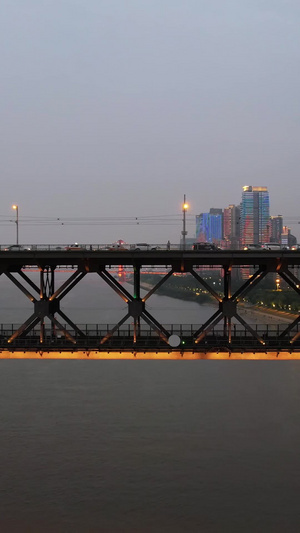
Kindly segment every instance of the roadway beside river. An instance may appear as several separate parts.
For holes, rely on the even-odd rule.
[[[253,322],[256,323],[262,322],[262,316],[267,317],[267,321],[270,323],[280,323],[278,322],[286,323],[290,323],[294,321],[298,316],[297,314],[289,313],[284,311],[280,311],[262,307],[248,305],[243,303],[238,304],[241,316],[246,317],[253,319]]]

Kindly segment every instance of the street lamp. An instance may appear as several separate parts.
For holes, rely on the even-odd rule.
[[[188,232],[186,230],[186,212],[188,209],[190,204],[186,203],[186,196],[184,193],[184,199],[182,207],[183,215],[183,229],[181,233],[182,235],[183,250],[185,250],[186,246],[186,236]]]
[[[13,205],[12,207],[16,212],[16,218],[15,223],[16,221],[16,243],[18,246],[19,242],[19,216],[18,205]]]

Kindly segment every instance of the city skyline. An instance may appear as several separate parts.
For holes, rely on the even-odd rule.
[[[282,215],[271,215],[270,210],[270,198],[267,186],[258,186],[248,185],[242,187],[242,191],[241,202],[237,205],[231,204],[227,207],[210,207],[209,211],[196,215],[196,233],[195,237],[197,242],[211,242],[216,244],[222,248],[244,248],[251,244],[263,244],[269,242],[278,243],[287,246],[297,243],[297,237],[293,235],[287,221],[291,221],[290,216],[285,220]]]
[[[188,231],[186,237],[189,241],[193,240],[215,242],[224,247],[233,246],[234,248],[243,247],[247,244],[271,241],[280,243],[280,236],[282,232],[298,233],[290,228],[296,225],[300,222],[290,216],[285,218],[281,215],[272,215],[269,208],[270,204],[268,187],[262,186],[243,186],[241,200],[238,204],[231,204],[227,207],[210,207],[208,212],[197,214],[191,213],[191,203],[186,203],[185,208],[185,218]],[[137,239],[124,239],[128,242],[146,241],[161,243],[165,241],[163,235],[171,236],[175,229],[179,237],[172,239],[173,243],[180,242],[182,235],[183,209],[183,202],[181,202],[181,212],[170,215],[144,215],[137,217],[100,217],[51,217],[19,216],[19,206],[15,204],[10,207],[16,214],[16,218],[9,216],[0,215],[0,224],[2,228],[2,237],[5,233],[11,236],[16,229],[16,241],[19,241],[19,231],[28,235],[32,232],[32,228],[43,227],[58,235],[58,239],[42,240],[22,239],[22,243],[65,243],[70,242],[93,243],[110,243],[108,238],[96,241],[90,239],[61,240],[61,235],[65,228],[76,227],[76,234],[79,236],[83,234],[83,229],[88,232],[89,238],[92,233],[89,229],[97,227],[103,236],[107,233],[106,228],[114,227],[116,238],[112,240],[118,240],[120,233],[125,234],[125,228],[133,235],[136,229]],[[267,210],[263,213],[263,222],[256,222],[256,224],[263,224],[264,232],[256,226],[256,231],[251,221],[246,222],[247,216],[253,214],[253,199],[249,205],[251,195],[264,196]],[[154,241],[151,237],[155,232],[156,225],[160,227],[161,240]],[[2,240],[2,243],[14,242],[15,238],[11,240]],[[150,239],[145,239],[146,232],[150,235]],[[245,232],[250,234],[244,236]],[[251,227],[249,231],[249,222]]]

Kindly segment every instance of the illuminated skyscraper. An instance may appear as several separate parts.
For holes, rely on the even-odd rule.
[[[212,242],[218,244],[221,242],[223,234],[223,220],[222,209],[211,208],[209,213],[202,213],[196,216],[196,238],[198,242]]]
[[[269,241],[270,224],[269,219],[270,219],[269,208],[269,195],[267,187],[244,186],[243,188],[241,208],[241,240],[242,246],[249,244],[262,244]]]
[[[237,249],[239,248],[240,240],[240,206],[229,205],[229,207],[224,209],[223,216],[223,227],[224,247],[228,248]]]

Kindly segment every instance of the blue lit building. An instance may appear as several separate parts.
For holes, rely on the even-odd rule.
[[[209,213],[202,213],[196,216],[196,240],[199,242],[207,242],[220,243],[223,237],[223,219],[222,210],[216,209],[211,209]]]
[[[270,218],[269,195],[267,187],[262,187],[244,186],[243,188],[241,208],[241,243],[243,247],[249,244],[262,244],[269,241],[270,227]]]

